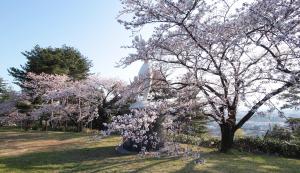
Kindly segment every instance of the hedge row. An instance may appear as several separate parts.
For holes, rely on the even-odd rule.
[[[234,141],[234,148],[244,151],[255,153],[262,153],[279,155],[283,156],[288,157],[300,158],[300,145],[295,144],[280,140],[270,139],[263,139],[258,137],[254,138],[252,137],[248,137],[246,138],[241,138]]]
[[[283,156],[287,157],[300,158],[300,147],[299,143],[290,143],[285,141],[273,139],[265,139],[258,137],[246,137],[242,138],[239,138],[234,140],[234,148],[243,151],[254,153],[258,153],[271,154]],[[217,138],[212,138],[204,137],[202,138],[198,137],[194,137],[186,135],[178,135],[174,138],[176,142],[184,143],[208,147],[218,148],[220,145],[220,140]]]

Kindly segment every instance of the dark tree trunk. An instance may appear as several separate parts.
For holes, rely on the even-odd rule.
[[[77,132],[82,132],[83,128],[83,126],[82,122],[78,122],[80,123],[77,123]]]
[[[229,123],[224,123],[226,124],[220,124],[221,132],[221,141],[220,152],[224,152],[224,153],[231,149],[233,145],[233,141],[234,137],[235,129],[233,125]]]

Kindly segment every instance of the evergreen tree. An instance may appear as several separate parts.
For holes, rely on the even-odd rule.
[[[51,48],[53,47],[42,48],[37,45],[30,51],[26,51],[22,53],[26,57],[27,61],[25,65],[21,65],[21,69],[13,67],[7,71],[15,78],[15,83],[22,87],[22,83],[29,80],[25,77],[27,73],[30,72],[38,74],[42,73],[53,74],[57,74],[61,75],[65,74],[74,80],[79,80],[84,79],[88,76],[89,70],[91,66],[91,62],[85,57],[76,49],[72,47],[65,46],[65,45],[60,48]]]

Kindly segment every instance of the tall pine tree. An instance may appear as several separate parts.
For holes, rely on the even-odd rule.
[[[21,53],[26,57],[27,61],[25,65],[21,65],[21,68],[17,68],[13,67],[7,71],[15,78],[15,83],[22,87],[22,83],[28,80],[26,77],[26,73],[30,72],[38,74],[43,73],[52,74],[67,75],[75,80],[80,80],[85,78],[88,76],[90,67],[92,66],[91,62],[85,57],[76,49],[72,47],[65,46],[65,45],[60,48],[51,48],[53,47],[42,48],[37,45],[30,51],[26,51]]]

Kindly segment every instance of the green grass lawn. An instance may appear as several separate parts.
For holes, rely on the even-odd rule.
[[[202,148],[198,148],[202,153],[203,158],[206,160],[206,164],[194,164],[193,160],[188,160],[180,158],[169,157],[155,158],[141,158],[135,154],[123,155],[116,153],[115,147],[120,141],[120,137],[109,137],[96,142],[90,135],[79,133],[49,132],[40,132],[36,131],[24,132],[20,130],[10,129],[0,129],[0,173],[13,172],[92,172],[132,172],[175,173],[185,172],[189,173],[193,172],[210,173],[234,173],[249,172],[253,173],[257,172],[274,173],[272,172],[292,173],[296,173],[300,172],[300,160],[273,156],[257,155],[247,153],[243,153],[235,151],[228,154],[222,154],[212,149]]]

